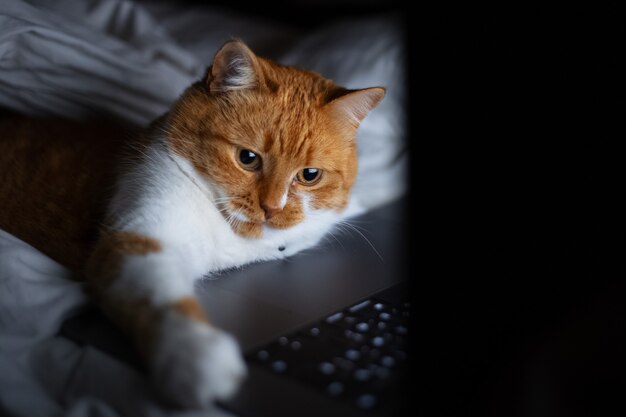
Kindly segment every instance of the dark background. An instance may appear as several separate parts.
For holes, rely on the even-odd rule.
[[[600,8],[555,8],[530,4],[508,7],[489,5],[407,5],[393,1],[287,1],[247,6],[241,10],[309,29],[334,19],[392,12],[402,13],[405,21],[409,68],[409,150],[411,158],[410,252],[411,295],[419,311],[412,324],[412,365],[407,374],[405,410],[423,415],[468,416],[601,416],[626,415],[622,399],[626,396],[626,319],[624,269],[620,259],[624,247],[622,223],[616,215],[623,213],[623,189],[613,144],[624,137],[623,126],[615,133],[618,107],[610,105],[617,96],[617,41],[624,37],[616,21],[617,3],[608,3]],[[230,9],[231,2],[217,1]]]
[[[416,397],[416,409],[433,415],[502,416],[601,416],[624,415],[623,401],[626,385],[626,320],[624,270],[620,260],[623,249],[623,224],[615,216],[623,206],[623,193],[611,145],[620,135],[611,130],[619,119],[607,98],[615,92],[617,24],[609,19],[611,4],[603,10],[565,10],[529,5],[512,10],[473,6],[465,9],[429,10],[408,28],[411,47],[411,132],[414,256],[413,294],[423,313],[414,325],[419,331],[414,341],[418,359],[415,374],[423,402]]]

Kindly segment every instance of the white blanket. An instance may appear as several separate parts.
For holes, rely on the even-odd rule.
[[[77,119],[104,116],[135,124],[143,125],[163,113],[188,85],[200,77],[219,46],[231,37],[241,38],[260,54],[282,62],[316,70],[350,88],[384,85],[389,90],[384,102],[365,119],[358,136],[360,170],[353,196],[366,208],[376,207],[401,195],[406,189],[405,172],[406,168],[404,114],[404,75],[402,35],[393,16],[385,16],[360,21],[340,22],[308,33],[204,6],[187,7],[161,2],[138,3],[113,0],[93,0],[85,1],[3,0],[0,4],[0,106],[35,115],[54,115]],[[65,269],[22,241],[0,230],[0,414],[12,416],[192,416],[207,413],[168,411],[158,405],[144,376],[98,350],[79,346],[56,334],[63,320],[81,310],[88,302],[79,284],[68,280]],[[209,415],[226,415],[215,408]]]

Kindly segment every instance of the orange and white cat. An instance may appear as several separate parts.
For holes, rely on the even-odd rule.
[[[168,112],[136,136],[122,137],[109,127],[78,126],[71,123],[10,118],[0,121],[0,227],[28,242],[77,273],[104,312],[128,334],[143,357],[160,392],[173,403],[185,407],[200,407],[233,394],[247,372],[235,339],[211,324],[194,296],[194,281],[212,272],[259,261],[284,258],[316,244],[347,212],[357,169],[356,132],[361,120],[385,96],[383,87],[349,91],[314,73],[280,65],[256,56],[240,41],[228,41],[217,53],[205,79],[190,86]]]

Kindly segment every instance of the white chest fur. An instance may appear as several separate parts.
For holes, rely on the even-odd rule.
[[[114,229],[139,233],[162,241],[163,255],[180,268],[177,275],[181,273],[189,278],[197,279],[209,273],[258,261],[284,258],[315,245],[339,219],[340,213],[326,210],[307,210],[305,220],[290,229],[273,229],[266,226],[262,237],[257,239],[245,238],[235,234],[213,201],[220,193],[215,186],[200,176],[186,159],[169,152],[162,144],[150,146],[146,152],[144,162],[122,178],[110,208],[110,213]]]

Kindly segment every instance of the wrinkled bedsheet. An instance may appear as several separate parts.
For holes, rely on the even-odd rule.
[[[363,122],[358,135],[360,172],[352,196],[367,210],[395,199],[406,192],[405,78],[402,35],[395,16],[383,16],[351,21],[338,21],[309,32],[201,5],[187,6],[163,1],[137,2],[113,0],[58,1],[30,0],[3,0],[0,4],[0,106],[33,115],[55,115],[79,120],[102,116],[137,125],[144,125],[164,112],[186,87],[201,76],[218,47],[233,36],[246,41],[259,55],[317,71],[351,89],[379,85],[387,87],[387,98]],[[145,377],[119,361],[93,348],[79,346],[57,334],[62,321],[81,311],[89,303],[79,284],[68,279],[68,273],[63,267],[12,235],[0,230],[0,414],[11,416],[161,416],[228,415],[217,408],[208,412],[183,412],[164,409],[156,400]]]

